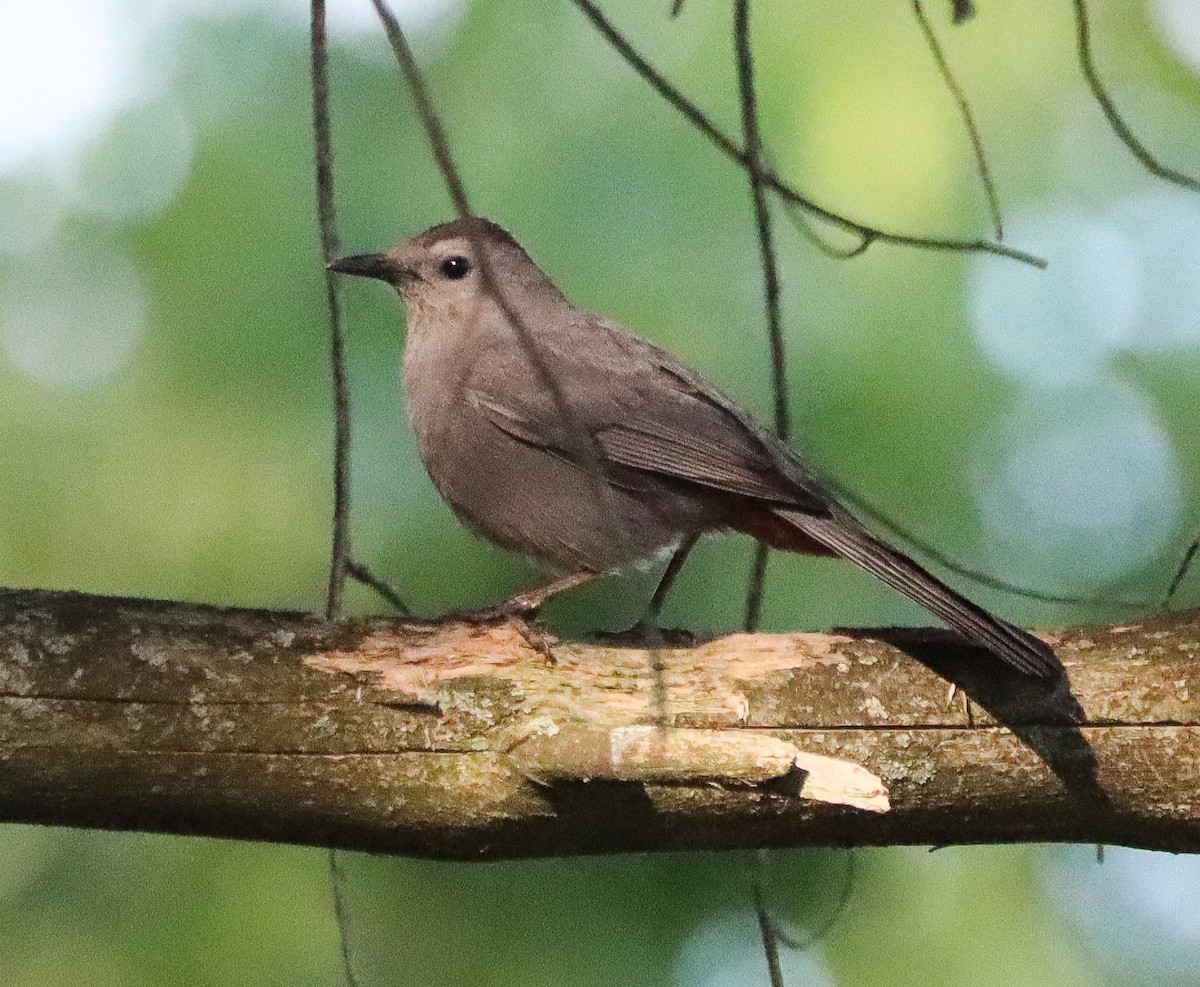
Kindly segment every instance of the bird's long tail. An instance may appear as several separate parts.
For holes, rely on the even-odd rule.
[[[1047,644],[1028,633],[992,615],[947,586],[908,557],[879,540],[852,518],[841,512],[825,515],[814,515],[795,510],[776,509],[773,513],[809,539],[835,554],[857,564],[930,612],[972,641],[986,648],[1006,662],[1027,675],[1048,679],[1066,675],[1054,651]]]

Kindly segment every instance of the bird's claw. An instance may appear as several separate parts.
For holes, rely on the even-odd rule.
[[[533,650],[543,656],[549,664],[557,664],[551,646],[551,635],[536,624],[535,619],[541,601],[531,602],[524,598],[524,593],[499,604],[474,610],[456,612],[451,615],[453,619],[469,624],[486,625],[510,624]]]
[[[644,619],[623,630],[614,632],[597,631],[594,637],[607,644],[653,649],[663,647],[687,647],[695,644],[696,636],[686,629],[662,628],[655,621]]]

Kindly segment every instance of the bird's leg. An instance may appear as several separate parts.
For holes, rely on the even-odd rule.
[[[532,619],[547,600],[558,594],[592,581],[603,574],[590,571],[583,571],[562,576],[542,585],[519,592],[507,600],[495,605],[477,610],[457,613],[453,616],[464,621],[481,623],[502,622],[511,623],[533,650],[543,655],[553,665],[555,660],[547,635],[535,626]]]
[[[646,610],[636,628],[648,636],[656,636],[660,632],[658,620],[667,595],[699,538],[699,533],[687,536],[673,554],[647,606]]]
[[[508,615],[533,615],[552,597],[566,591],[588,583],[599,577],[600,573],[585,571],[561,576],[543,585],[519,592],[494,608],[498,612]]]
[[[465,621],[486,622],[533,616],[551,597],[594,580],[603,574],[590,571],[584,571],[564,575],[544,584],[521,591],[500,603],[474,610],[453,612],[452,616]]]
[[[681,571],[690,553],[700,537],[698,533],[687,536],[674,552],[641,618],[632,626],[626,630],[613,633],[604,633],[600,635],[603,639],[619,643],[648,644],[655,645],[663,643],[664,637],[658,623],[658,619],[670,589]]]

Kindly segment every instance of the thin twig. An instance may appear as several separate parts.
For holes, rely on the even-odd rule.
[[[327,43],[324,0],[313,0],[311,11],[313,117],[318,215],[330,330],[330,363],[333,386],[335,425],[331,554],[326,600],[326,616],[332,620],[340,612],[346,578],[355,578],[380,593],[399,612],[407,615],[410,611],[394,588],[380,580],[351,556],[349,532],[350,510],[350,457],[352,424],[340,303],[337,291],[338,278],[327,266],[341,252],[335,211],[330,126]]]
[[[1158,177],[1193,191],[1200,191],[1200,181],[1164,165],[1138,140],[1117,110],[1095,67],[1091,46],[1091,32],[1085,0],[1075,0],[1077,50],[1082,71],[1089,87],[1113,131],[1127,148],[1147,170]]]
[[[857,857],[852,850],[845,850],[846,865],[844,882],[832,909],[825,919],[802,939],[785,934],[781,929],[776,929],[776,936],[786,947],[797,950],[804,950],[824,940],[847,913],[852,899],[857,877]]]
[[[1027,252],[990,241],[930,238],[889,232],[848,218],[818,204],[789,186],[772,169],[764,168],[761,173],[762,181],[784,200],[792,202],[809,212],[840,228],[865,238],[870,242],[887,242],[895,245],[951,252],[974,253],[991,253],[1042,268],[1048,266],[1045,260]],[[749,163],[743,150],[715,126],[702,111],[659,73],[614,26],[591,0],[572,0],[598,31],[637,74],[723,153],[744,168],[749,168]]]
[[[754,82],[753,57],[749,34],[749,0],[734,0],[734,40],[745,155],[761,260],[767,327],[771,357],[774,421],[776,432],[785,443],[790,436],[791,426],[786,373],[786,361],[780,306],[780,282],[769,207],[765,192],[762,171],[762,140],[758,122],[757,99]],[[760,621],[767,563],[768,548],[760,543],[757,547],[747,595],[744,629],[749,632],[756,630]]]
[[[410,610],[394,586],[372,571],[368,566],[354,558],[350,558],[347,563],[347,575],[373,590],[399,613],[405,616],[412,615]]]
[[[354,969],[349,941],[347,912],[344,897],[344,877],[335,848],[329,847],[328,852],[328,864],[335,919],[340,939],[340,953],[346,987],[358,987],[358,980]]]
[[[799,206],[790,200],[783,200],[784,214],[802,237],[826,257],[837,260],[845,260],[852,259],[864,253],[874,240],[865,235],[860,238],[860,242],[855,246],[840,250],[830,244],[820,235]]]
[[[312,0],[310,22],[312,98],[316,195],[330,335],[330,359],[335,417],[332,536],[326,600],[326,617],[332,619],[339,615],[350,559],[349,530],[349,498],[351,421],[340,304],[336,276],[328,267],[340,252],[334,198],[325,4],[324,0]],[[344,977],[347,987],[358,987],[353,966],[343,899],[341,875],[335,848],[328,850],[328,867]]]
[[[776,432],[783,441],[789,441],[791,430],[791,417],[788,403],[786,357],[782,330],[779,271],[773,236],[771,216],[766,196],[762,173],[762,139],[759,127],[752,52],[749,36],[749,0],[735,0],[734,37],[746,159],[760,253],[767,324],[771,356],[774,420]]]
[[[753,883],[753,899],[763,948],[767,963],[771,987],[785,987],[779,956],[779,943],[776,925],[765,904],[760,880],[757,876]]]
[[[415,104],[436,162],[458,215],[465,218],[472,214],[462,181],[451,155],[446,135],[410,46],[397,19],[384,0],[371,0],[382,23],[389,42],[398,61]]]
[[[910,545],[945,569],[979,584],[1017,596],[1048,603],[1083,606],[1110,606],[1150,611],[1154,605],[1151,601],[1098,596],[1090,597],[1065,595],[1037,589],[1008,581],[956,562],[927,541],[918,536],[841,482],[825,477],[826,483],[844,500],[850,504],[861,514],[865,515],[900,539]]]
[[[1200,549],[1200,536],[1190,544],[1170,584],[1162,602],[1160,609],[1164,611],[1169,610],[1176,592],[1184,579]]]
[[[976,169],[985,193],[996,240],[1001,242],[1004,238],[1003,221],[997,193],[991,174],[981,136],[968,101],[949,64],[942,47],[924,10],[920,0],[913,0],[914,13],[944,83],[957,104],[962,122],[970,140],[976,164]]]
[[[844,882],[832,909],[823,921],[803,938],[796,937],[783,928],[768,906],[763,888],[768,851],[760,850],[754,855],[755,864],[751,879],[753,902],[772,987],[784,984],[779,956],[779,946],[796,951],[803,951],[824,940],[847,912],[852,896],[856,878],[856,857],[851,851],[846,854],[847,863]]]
[[[330,335],[330,355],[335,419],[333,491],[332,542],[326,601],[326,617],[333,618],[339,613],[344,588],[349,550],[349,463],[351,432],[350,412],[344,354],[344,343],[336,275],[327,268],[340,251],[333,192],[332,153],[328,94],[327,47],[324,0],[311,0],[311,61],[312,99],[317,205]]]

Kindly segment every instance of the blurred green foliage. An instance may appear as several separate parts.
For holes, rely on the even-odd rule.
[[[293,25],[249,17],[189,27],[177,48],[177,99],[193,127],[194,157],[186,184],[162,212],[125,224],[69,213],[58,236],[132,256],[149,284],[151,317],[126,367],[95,386],[51,386],[0,360],[1,583],[267,606],[320,608],[328,544],[331,413],[313,201],[305,36]],[[745,179],[621,64],[568,2],[473,3],[459,25],[418,45],[475,207],[513,230],[576,302],[606,312],[684,356],[764,415],[771,405],[757,257]],[[987,360],[969,326],[969,257],[876,246],[851,263],[817,254],[778,214],[791,394],[800,442],[816,463],[958,559],[979,562],[987,539],[966,480],[970,450],[1021,389]],[[333,984],[340,977],[323,852],[312,850],[9,827],[0,832],[0,978],[18,985]],[[461,866],[353,857],[346,866],[351,940],[364,984],[670,984],[689,936],[706,916],[747,910],[750,856],[695,856]],[[755,4],[763,124],[775,167],[821,201],[886,229],[973,237],[987,226],[966,138],[905,3]],[[848,912],[816,949],[837,984],[1121,984],[1141,979],[1095,947],[1043,893],[1043,849],[861,852]],[[1109,134],[1077,77],[1069,6],[981,3],[978,19],[951,33],[943,9],[930,7],[981,123],[1006,211],[1061,201],[1093,206],[1155,186]],[[531,570],[472,539],[439,501],[418,464],[395,384],[404,331],[400,306],[377,285],[345,288],[355,420],[353,533],[358,552],[427,613],[494,600],[532,579]],[[347,250],[372,251],[448,217],[450,207],[381,36],[332,51],[338,198]],[[1152,27],[1144,4],[1097,3],[1104,71],[1145,140],[1178,167],[1200,173],[1200,86]],[[733,135],[738,129],[728,9],[691,0],[673,21],[662,4],[606,4],[643,50]],[[766,598],[766,624],[779,629],[921,621],[919,612],[843,565],[775,557]],[[1193,528],[1200,518],[1199,347],[1164,354],[1126,354],[1114,371],[1150,396],[1174,451]],[[704,630],[738,626],[750,548],[721,537],[703,546],[669,604],[666,621]],[[845,854],[774,853],[764,863],[773,902],[798,929],[819,925],[836,905]],[[549,617],[566,630],[629,624],[649,591],[646,577],[589,589],[553,607]],[[1048,624],[1129,616],[1118,607],[1057,608],[969,586],[974,596],[1019,620]],[[1104,590],[1156,599],[1190,536],[1181,523],[1169,548]],[[1180,953],[1180,977],[1200,975],[1198,956]],[[353,590],[354,608],[378,606],[364,590]],[[744,983],[765,983],[765,966],[746,970]]]

